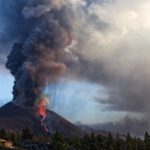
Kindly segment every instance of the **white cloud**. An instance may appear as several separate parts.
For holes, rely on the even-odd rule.
[[[150,1],[146,0],[115,0],[113,1],[100,4],[98,3],[93,3],[87,7],[86,6],[86,11],[80,9],[77,13],[78,21],[78,31],[80,39],[80,52],[84,58],[91,62],[96,61],[100,63],[99,67],[93,74],[103,73],[107,78],[109,75],[109,81],[107,81],[107,84],[104,83],[107,87],[111,89],[111,94],[117,94],[112,99],[112,105],[116,105],[122,109],[124,108],[132,111],[149,110],[149,102],[150,76],[150,72],[149,68],[150,64],[150,21],[149,17],[150,11]],[[104,67],[102,71],[101,65]]]
[[[93,3],[88,9],[88,14],[84,14],[83,18],[84,17],[88,17],[88,15],[96,15],[99,21],[107,23],[109,27],[105,31],[101,31],[89,23],[88,23],[86,19],[82,19],[80,26],[83,32],[83,34],[86,33],[85,40],[83,44],[81,42],[82,48],[82,52],[84,56],[90,59],[99,59],[107,62],[108,70],[112,68],[118,71],[125,71],[129,71],[137,65],[142,67],[143,65],[148,67],[150,64],[150,50],[149,52],[150,46],[149,40],[150,36],[150,21],[149,17],[150,11],[150,1],[146,0],[140,1],[142,0],[133,0],[132,2],[128,0],[117,0],[112,3],[107,3],[100,5]],[[141,68],[142,70],[145,68]],[[123,69],[120,68],[125,68]]]

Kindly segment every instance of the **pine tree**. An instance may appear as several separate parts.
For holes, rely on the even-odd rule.
[[[124,150],[124,141],[121,139],[119,134],[117,132],[115,143],[115,150]]]
[[[67,144],[66,144],[63,136],[64,135],[60,134],[57,130],[53,136],[51,146],[53,147],[50,147],[54,150],[67,150]]]
[[[139,138],[137,140],[137,149],[140,150],[146,150],[145,142]]]
[[[10,140],[16,142],[17,140],[17,134],[15,132],[11,132],[10,135]]]
[[[108,150],[114,150],[114,140],[110,132],[108,135],[106,145],[107,143],[106,148]]]
[[[104,148],[103,143],[104,145],[103,141],[103,137],[100,135],[97,136],[97,141],[98,149],[103,149]]]
[[[146,150],[150,150],[150,136],[148,132],[146,130],[144,137],[144,141],[146,148]]]
[[[33,137],[33,135],[31,131],[27,126],[26,128],[22,130],[22,133],[21,138],[24,139],[32,139]]]
[[[132,138],[129,131],[128,133],[127,131],[126,142],[126,150],[133,150],[133,145]]]
[[[86,133],[81,141],[82,149],[88,149],[90,142],[90,138]]]
[[[5,139],[7,139],[8,136],[6,130],[2,129],[0,131],[0,138]]]

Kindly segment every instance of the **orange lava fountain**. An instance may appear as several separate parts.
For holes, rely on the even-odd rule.
[[[46,108],[48,104],[48,99],[46,98],[41,98],[38,103],[38,114],[42,117],[41,122],[41,126],[43,126],[43,128],[44,128],[47,133],[48,131],[48,129],[44,123],[45,118],[46,120],[47,112]]]

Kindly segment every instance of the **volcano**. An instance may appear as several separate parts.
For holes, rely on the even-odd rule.
[[[45,131],[43,126],[41,126],[40,119],[41,121],[41,116],[38,115],[36,107],[26,107],[17,105],[12,102],[10,102],[0,108],[0,128],[10,131],[21,131],[25,128],[27,127],[31,129],[34,133],[42,135],[51,135],[55,133],[57,131],[67,137],[74,136],[81,136],[83,135],[83,131],[79,128],[59,115],[54,112],[47,109],[47,115],[43,122],[44,122],[44,124],[48,130],[48,132]]]

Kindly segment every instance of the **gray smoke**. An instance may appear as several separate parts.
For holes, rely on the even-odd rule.
[[[16,34],[18,41],[13,47],[11,52],[8,57],[6,65],[11,71],[15,78],[15,82],[14,86],[13,91],[14,98],[13,99],[15,103],[29,106],[33,106],[38,97],[41,95],[46,84],[56,82],[58,79],[67,69],[66,62],[69,63],[65,60],[66,54],[65,49],[68,45],[72,44],[72,41],[76,41],[72,22],[73,14],[70,8],[63,1],[59,0],[55,1],[49,0],[25,0],[21,2],[17,0],[9,3],[10,1],[2,0],[1,5],[3,9],[3,13],[6,12],[8,13],[8,17],[14,16],[15,18],[11,19],[6,23],[12,22],[12,26],[8,25],[9,30],[9,34],[4,33],[9,36]],[[16,22],[13,20],[16,18]]]
[[[78,51],[77,51],[79,63],[77,69],[72,70],[72,74],[79,80],[85,79],[91,82],[95,82],[103,86],[107,89],[108,99],[104,101],[97,99],[95,99],[101,103],[106,104],[106,109],[113,111],[124,111],[129,113],[141,113],[145,120],[149,120],[150,100],[150,73],[149,69],[150,63],[150,57],[149,52],[150,46],[149,42],[150,26],[149,18],[150,2],[146,0],[133,0],[132,2],[129,0],[124,0],[120,1],[116,0],[61,0],[54,1],[46,0],[17,0],[13,1],[7,0],[0,0],[0,20],[2,24],[0,27],[0,43],[9,43],[13,41],[18,41],[19,43],[14,45],[7,64],[16,79],[14,89],[14,99],[17,103],[19,99],[23,99],[23,101],[18,103],[25,103],[28,105],[33,105],[35,99],[42,91],[42,89],[47,81],[52,82],[58,79],[58,77],[70,63],[67,61],[71,58],[65,58],[66,53],[72,57],[69,51],[65,52],[67,47],[72,44],[72,41],[76,41],[75,31],[78,38]],[[34,91],[35,87],[37,87],[38,91]],[[29,99],[28,103],[25,99]],[[71,13],[74,11],[74,15]],[[75,19],[73,19],[75,14]]]
[[[150,92],[150,73],[149,69],[150,63],[150,55],[149,51],[150,47],[149,40],[150,29],[149,31],[150,23],[148,17],[150,12],[149,1],[145,0],[144,1],[136,0],[131,1],[127,0],[117,1],[119,0],[106,0],[102,1],[90,1],[83,3],[77,8],[78,12],[78,16],[83,19],[78,21],[79,38],[80,56],[80,66],[77,71],[77,73],[81,79],[85,79],[88,81],[98,83],[103,86],[107,89],[108,96],[108,100],[101,101],[101,97],[95,99],[101,103],[106,104],[106,110],[109,111],[128,112],[128,115],[137,114],[134,116],[140,120],[135,122],[135,126],[133,126],[134,122],[133,120],[131,124],[131,128],[136,126],[136,122],[141,127],[140,131],[145,131],[145,129],[149,129]],[[128,125],[123,121],[119,121],[122,125],[124,122],[124,129]],[[139,114],[142,115],[143,119],[139,118]],[[136,127],[134,133],[139,131]],[[121,127],[119,124],[118,128]]]
[[[76,71],[80,78],[82,77],[90,81],[98,83],[106,87],[110,99],[102,103],[110,104],[108,109],[122,111],[146,113],[149,112],[150,84],[150,73],[149,68],[150,62],[149,47],[150,49],[149,38],[149,28],[150,24],[147,20],[148,16],[149,8],[148,6],[149,2],[145,0],[141,2],[140,0],[134,1],[130,4],[130,1],[121,1],[113,0],[115,1],[108,0],[103,1],[99,0],[100,1],[90,1],[80,4],[80,7],[77,7],[78,13],[79,18],[77,25],[78,25],[79,49],[80,49],[79,53],[80,67]],[[140,22],[143,21],[143,24]]]

